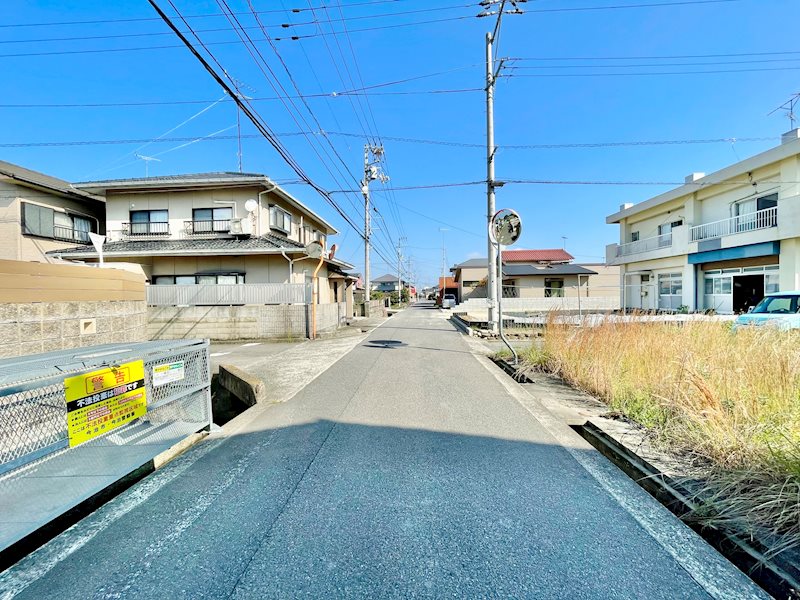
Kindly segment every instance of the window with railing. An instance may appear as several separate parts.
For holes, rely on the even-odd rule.
[[[226,233],[230,231],[230,225],[233,214],[232,207],[220,207],[218,208],[207,208],[193,209],[192,221],[188,223],[187,231],[192,234],[217,233]]]
[[[90,243],[89,233],[97,233],[97,222],[87,217],[74,214],[60,210],[27,202],[21,202],[21,225],[23,234],[63,241],[77,243]]]
[[[123,230],[126,235],[133,236],[166,235],[170,234],[169,225],[169,216],[167,210],[140,210],[130,212],[130,223],[123,223]]]

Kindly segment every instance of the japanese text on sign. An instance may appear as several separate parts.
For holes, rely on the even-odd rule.
[[[69,441],[71,448],[115,429],[137,418],[144,416],[147,412],[146,391],[144,381],[144,365],[142,360],[70,377],[65,379],[65,395],[67,406],[67,414]]]

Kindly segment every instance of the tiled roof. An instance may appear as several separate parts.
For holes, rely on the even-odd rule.
[[[187,253],[187,255],[200,252],[241,253],[258,253],[258,251],[285,250],[302,250],[305,246],[291,240],[273,235],[268,234],[260,237],[253,237],[240,239],[226,238],[210,239],[168,240],[138,240],[107,242],[103,247],[103,253],[108,256],[151,255]],[[49,255],[63,255],[69,257],[93,257],[97,254],[92,247],[82,246],[68,249],[48,251]]]
[[[385,275],[372,279],[370,283],[397,283],[398,279],[397,275],[385,274]]]
[[[189,174],[164,175],[151,177],[101,180],[89,181],[76,183],[75,186],[94,187],[102,187],[131,186],[140,184],[151,185],[157,185],[165,183],[198,182],[206,181],[211,182],[230,180],[256,180],[261,181],[267,179],[266,175],[255,173],[224,172],[210,172]]]
[[[453,269],[462,268],[483,268],[487,267],[488,258],[473,258],[461,263],[455,265]]]
[[[539,249],[537,250],[507,250],[503,251],[503,262],[568,262],[574,260],[574,257],[563,249]]]
[[[104,202],[103,198],[91,194],[83,190],[73,187],[73,185],[66,181],[4,161],[0,161],[0,175],[4,175],[23,183],[27,183],[48,189],[68,195],[98,202]]]
[[[543,266],[536,266],[521,264],[517,265],[503,265],[503,273],[505,277],[524,276],[534,276],[538,275],[542,276],[563,275],[596,275],[596,272],[579,265],[569,264],[558,264]]]

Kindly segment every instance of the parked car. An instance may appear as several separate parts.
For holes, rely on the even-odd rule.
[[[442,304],[442,308],[448,309],[452,309],[456,304],[456,300],[455,295],[451,294],[445,294],[443,298]]]
[[[734,323],[734,329],[746,326],[771,326],[783,330],[800,329],[800,315],[798,311],[800,307],[800,291],[787,291],[767,294],[752,310],[737,317]]]

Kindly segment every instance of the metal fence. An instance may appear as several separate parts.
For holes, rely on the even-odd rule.
[[[254,284],[206,285],[201,284],[187,285],[151,285],[147,287],[147,304],[153,306],[183,306],[204,305],[208,306],[241,305],[305,304],[310,296],[310,286],[305,284],[259,283]]]
[[[58,510],[66,510],[119,478],[108,474],[127,474],[187,436],[211,425],[210,365],[207,340],[182,340],[178,341],[137,343],[128,345],[113,344],[0,360],[0,507],[0,551],[58,515]],[[104,433],[94,435],[79,445],[70,445],[67,378],[142,360],[146,408],[142,415]],[[64,474],[81,478],[81,489],[64,482]],[[98,464],[103,464],[103,476],[97,476]],[[168,365],[173,371],[166,378],[163,374]]]
[[[696,241],[718,238],[733,234],[773,227],[777,227],[777,206],[750,213],[744,214],[713,222],[692,227],[690,241]]]

